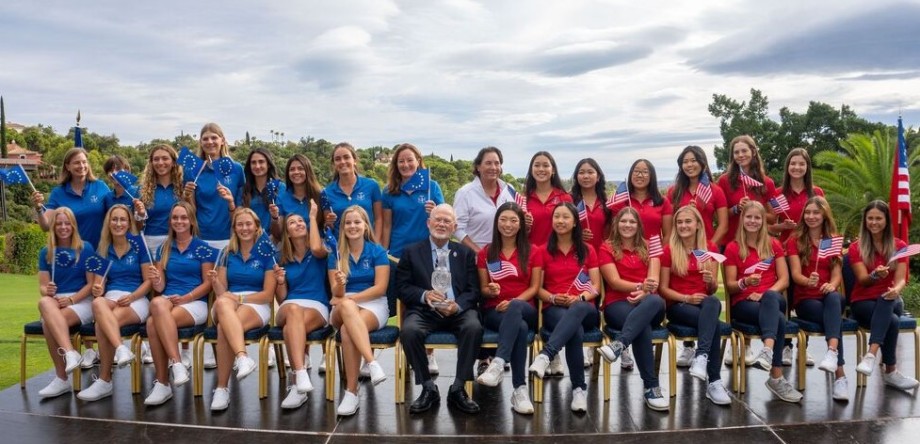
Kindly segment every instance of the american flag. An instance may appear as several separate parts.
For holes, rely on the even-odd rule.
[[[726,260],[725,256],[718,253],[702,250],[694,249],[696,250],[692,250],[693,255],[695,256],[698,262],[703,262],[710,259],[715,261],[721,264]]]
[[[762,182],[758,181],[747,174],[741,169],[740,179],[743,184],[749,187],[759,187],[764,185]]]
[[[593,295],[597,295],[597,291],[592,284],[591,279],[588,273],[583,269],[582,269],[573,281],[572,286],[580,292],[587,291]]]
[[[709,203],[712,197],[712,193],[711,182],[708,175],[704,173],[701,173],[699,181],[697,188],[696,196],[704,203],[704,205]]]
[[[580,220],[583,224],[587,225],[588,221],[588,213],[584,201],[580,201],[577,205],[578,216]]]
[[[648,245],[648,249],[649,257],[652,258],[659,257],[663,255],[663,249],[661,241],[660,235],[653,235],[649,240]]]
[[[890,263],[898,260],[904,258],[915,255],[920,253],[920,244],[912,244],[898,250],[891,258],[888,262]]]
[[[818,260],[826,258],[838,257],[842,254],[843,238],[842,236],[833,236],[835,237],[825,238],[820,241],[817,252],[817,258]]]
[[[498,260],[496,261],[487,263],[487,268],[490,278],[495,281],[509,277],[518,277],[518,272],[515,266],[510,262],[502,260]]]
[[[898,124],[898,144],[894,160],[889,199],[889,203],[892,213],[892,219],[891,223],[895,237],[907,241],[909,228],[912,217],[912,212],[910,196],[910,180],[907,159],[907,147],[902,120],[899,115]]]
[[[746,269],[743,274],[746,275],[764,271],[769,269],[774,260],[773,256],[768,258],[754,264]]]
[[[517,192],[509,183],[507,187],[508,192],[512,197],[514,199],[515,203],[519,205],[524,212],[528,211],[526,195],[525,197],[523,194]]]
[[[615,206],[629,201],[628,185],[626,181],[622,181],[619,185],[614,195],[610,197],[606,203],[606,206],[611,209]]]
[[[401,186],[401,190],[407,192],[423,191],[428,190],[430,183],[430,170],[426,169],[418,168],[415,174]]]
[[[780,212],[784,213],[790,211],[790,206],[787,199],[785,195],[780,193],[775,196],[769,200],[769,204],[776,212]]]

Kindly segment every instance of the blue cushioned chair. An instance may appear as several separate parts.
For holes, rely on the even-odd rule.
[[[187,343],[191,346],[204,331],[206,327],[205,325],[196,325],[198,326],[180,327],[177,331],[179,344]],[[143,339],[148,339],[148,333],[146,323],[140,327],[139,335]],[[196,386],[202,382],[193,378],[192,383],[193,393],[201,391],[201,388]],[[137,357],[140,357],[140,343],[138,342],[137,348],[134,350]],[[193,360],[193,373],[194,371],[195,363]],[[134,367],[140,368],[137,365]]]
[[[274,345],[276,356],[280,359],[284,354],[284,343],[283,328],[271,325],[259,346],[259,384],[260,390],[259,399],[267,398],[268,376],[268,347]],[[334,376],[330,377],[332,367],[335,363],[333,349],[334,329],[328,325],[308,333],[305,346],[318,345],[322,347],[325,355],[327,372],[325,378],[326,397],[328,401],[332,395]],[[287,376],[284,364],[279,361],[277,365],[280,382],[285,383]]]
[[[130,347],[132,351],[138,351],[142,341],[140,337],[140,331],[142,324],[131,324],[120,327],[120,336],[124,339],[130,340]],[[141,389],[141,368],[140,353],[136,352],[134,361],[131,363],[132,389],[132,394],[140,393]],[[80,325],[79,332],[81,339],[81,344],[85,341],[97,342],[96,335],[95,323]]]
[[[25,324],[21,338],[20,351],[20,382],[21,388],[25,389],[26,375],[26,347],[28,339],[40,339],[44,341],[43,327],[41,321],[39,320]],[[75,326],[70,328],[71,341],[75,350],[79,350],[81,339],[79,332],[80,326]],[[73,380],[72,382],[74,390],[80,390],[81,384],[81,370],[79,366],[73,372]]]

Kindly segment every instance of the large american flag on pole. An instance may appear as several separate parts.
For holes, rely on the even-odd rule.
[[[907,162],[907,147],[902,120],[899,115],[898,122],[898,136],[897,147],[894,158],[889,201],[889,205],[892,212],[892,226],[895,237],[907,241],[909,229],[912,217],[912,212],[910,196],[910,180]]]

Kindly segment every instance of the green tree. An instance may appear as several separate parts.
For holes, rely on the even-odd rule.
[[[775,159],[774,152],[779,133],[780,125],[768,117],[768,98],[758,90],[752,88],[750,92],[751,96],[748,101],[738,101],[725,95],[713,94],[713,101],[708,107],[709,113],[720,120],[720,133],[723,139],[723,145],[714,147],[717,167],[721,170],[726,168],[730,157],[730,150],[729,143],[734,137],[747,134],[752,136],[758,144],[765,162],[769,159]],[[775,162],[771,162],[764,168],[771,170]]]

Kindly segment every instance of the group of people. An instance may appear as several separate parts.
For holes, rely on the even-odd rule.
[[[84,359],[70,342],[69,328],[95,321],[100,359],[98,378],[76,396],[90,402],[112,395],[112,370],[134,361],[134,353],[121,342],[119,327],[145,322],[156,376],[145,405],[163,405],[190,378],[178,345],[178,328],[202,325],[210,318],[217,327],[217,383],[211,399],[211,410],[228,409],[230,376],[243,379],[257,368],[245,349],[244,332],[274,322],[282,330],[293,379],[281,407],[301,407],[313,387],[308,372],[307,333],[332,325],[341,334],[345,389],[336,412],[351,416],[359,408],[359,374],[367,374],[374,385],[387,379],[370,346],[369,333],[386,325],[393,312],[386,294],[395,295],[405,306],[399,337],[421,392],[409,412],[422,412],[441,402],[425,337],[436,329],[454,332],[458,341],[457,371],[447,395],[448,406],[472,414],[481,409],[463,388],[469,380],[497,387],[511,365],[513,411],[531,415],[534,410],[526,384],[528,372],[539,378],[562,371],[561,354],[565,355],[572,387],[571,410],[587,411],[583,335],[604,323],[620,333],[598,351],[604,359],[639,368],[647,407],[661,412],[670,409],[653,363],[652,330],[665,321],[698,329],[698,343],[684,343],[680,361],[694,377],[706,382],[706,397],[718,406],[732,401],[720,379],[721,343],[718,325],[722,305],[716,294],[721,263],[732,318],[760,327],[765,347],[745,360],[770,372],[766,387],[783,401],[798,402],[803,396],[782,376],[783,356],[792,352],[784,338],[787,303],[800,318],[823,325],[828,349],[818,368],[835,375],[833,399],[848,400],[840,327],[845,302],[840,292],[844,251],[828,251],[827,243],[839,236],[823,192],[812,184],[810,159],[805,149],[792,150],[786,160],[781,189],[765,174],[756,143],[747,135],[733,139],[728,170],[714,183],[704,150],[690,145],[679,154],[676,182],[662,195],[653,164],[644,158],[633,162],[625,182],[609,198],[601,166],[590,157],[577,162],[570,192],[564,190],[554,156],[541,150],[532,157],[522,191],[502,181],[503,154],[497,147],[482,148],[473,162],[474,180],[457,191],[453,206],[446,204],[439,184],[426,171],[420,151],[409,143],[395,147],[384,188],[358,173],[356,149],[344,142],[333,147],[333,180],[323,189],[307,156],[295,153],[284,166],[282,181],[270,150],[253,149],[243,166],[230,159],[226,139],[219,125],[209,123],[200,130],[199,171],[186,171],[176,150],[167,144],[154,146],[135,190],[97,180],[81,147],[66,152],[60,181],[47,200],[38,192],[32,194],[39,224],[50,233],[39,258],[40,313],[57,377],[38,393],[46,398],[70,392],[68,376]],[[872,331],[868,351],[855,370],[871,375],[881,349],[885,384],[904,390],[919,384],[896,370],[898,298],[906,283],[907,260],[888,261],[905,243],[893,236],[888,205],[875,200],[865,208],[859,237],[847,251],[857,282],[850,299],[852,315]],[[541,327],[550,334],[528,369],[528,336]],[[498,348],[491,352],[480,348],[484,328],[499,332]],[[118,158],[106,163],[106,174],[128,167]],[[775,212],[768,201],[783,195],[788,207]],[[97,256],[108,261],[106,268],[91,264]]]

